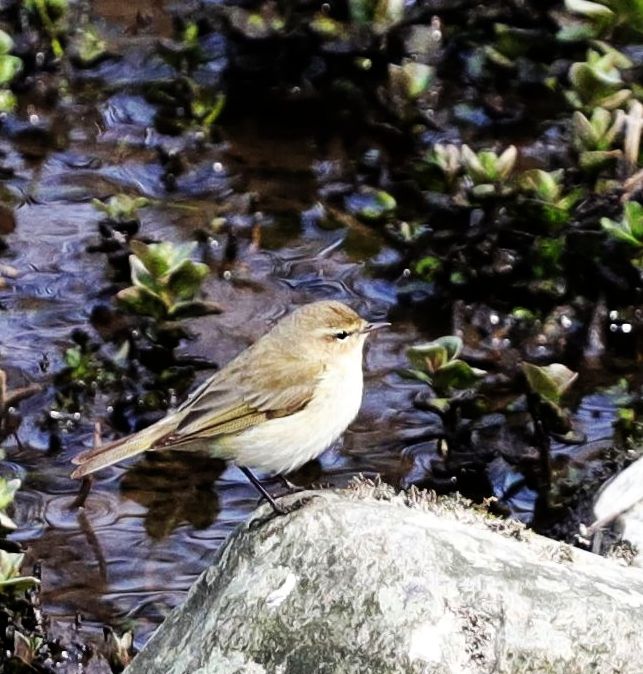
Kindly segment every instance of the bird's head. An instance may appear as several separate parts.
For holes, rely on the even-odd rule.
[[[369,333],[391,324],[383,322],[371,324],[345,304],[332,300],[327,300],[310,303],[299,307],[279,322],[277,327],[280,333],[288,335],[290,344],[297,347],[302,356],[319,357],[332,359],[361,352],[366,338]]]

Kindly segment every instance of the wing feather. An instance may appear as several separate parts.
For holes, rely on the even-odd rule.
[[[313,397],[317,383],[324,373],[324,367],[319,363],[307,363],[295,358],[284,358],[281,354],[279,367],[275,368],[270,360],[265,359],[250,370],[245,367],[245,357],[235,361],[197,390],[196,394],[179,408],[178,413],[183,412],[182,418],[172,431],[154,443],[154,448],[178,447],[193,442],[242,431],[268,419],[289,415],[304,408]]]

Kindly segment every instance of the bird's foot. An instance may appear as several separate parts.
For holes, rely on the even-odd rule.
[[[250,523],[249,528],[253,529],[264,525],[276,518],[289,515],[299,510],[317,496],[315,495],[311,495],[297,499],[293,502],[286,505],[278,503],[273,500],[270,504],[273,511],[261,517],[254,518]]]

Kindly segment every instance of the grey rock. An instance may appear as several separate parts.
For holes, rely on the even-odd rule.
[[[490,518],[461,501],[411,494],[396,496],[389,488],[363,483],[356,491],[310,493],[290,497],[290,503],[302,506],[287,516],[273,518],[265,507],[230,537],[213,564],[193,586],[185,603],[172,613],[125,672],[129,674],[345,674],[553,673],[616,672],[623,674],[643,672],[640,636],[643,631],[643,572],[532,534],[516,524]]]

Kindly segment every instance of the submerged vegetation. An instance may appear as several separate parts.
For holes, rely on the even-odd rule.
[[[600,483],[632,456],[626,452],[641,435],[643,395],[636,366],[643,354],[643,164],[640,153],[643,124],[643,9],[639,0],[557,0],[514,2],[351,0],[320,4],[296,2],[194,3],[167,22],[162,10],[132,12],[131,23],[116,30],[82,4],[58,0],[7,1],[0,4],[0,237],[0,294],[0,312],[22,312],[26,326],[48,301],[60,302],[64,315],[51,331],[53,347],[2,352],[12,389],[1,371],[0,436],[10,453],[32,443],[43,462],[58,460],[69,447],[88,442],[97,420],[107,437],[151,423],[186,395],[199,369],[215,367],[198,347],[197,335],[212,349],[199,318],[225,308],[207,298],[226,296],[231,313],[254,296],[273,321],[272,292],[357,297],[375,311],[418,331],[417,343],[400,334],[407,360],[389,364],[418,387],[398,406],[412,408],[419,440],[399,432],[390,460],[394,479],[445,491],[457,489],[547,533],[572,541]],[[184,481],[191,496],[168,498],[153,461],[127,473],[122,490],[164,522],[145,525],[167,536],[184,522],[209,527],[219,512],[210,487],[220,468],[207,468]],[[69,232],[63,255],[75,259],[73,290],[32,288],[34,268],[48,280],[49,260],[26,261],[13,233],[23,212],[36,204],[55,213],[62,203]],[[13,585],[18,604],[30,590],[20,551],[0,558],[0,587]],[[599,391],[613,408],[598,438],[578,403]],[[6,511],[19,483],[12,477],[0,480],[0,526],[11,521]],[[123,665],[132,636],[112,640]],[[31,646],[3,644],[12,653],[39,652],[35,640]],[[274,132],[280,140],[255,154],[244,147],[264,144]],[[297,248],[301,239],[315,242],[315,256]]]

